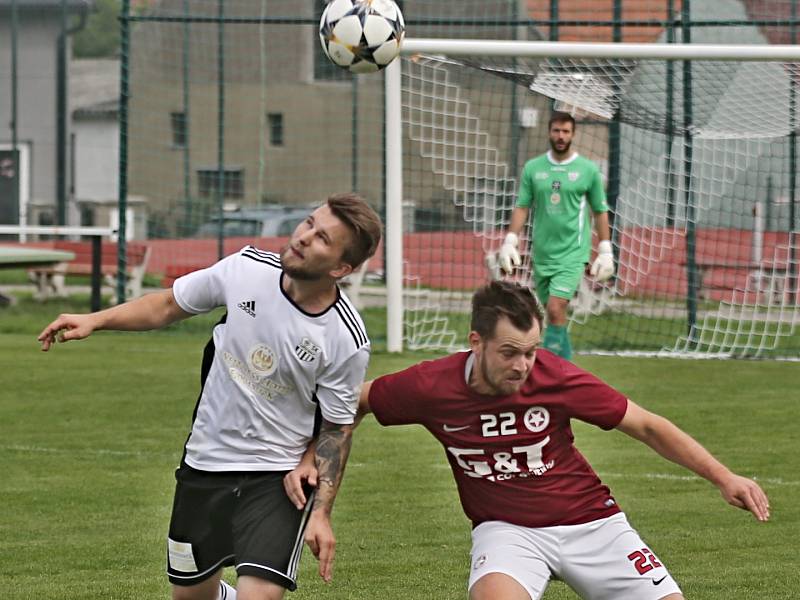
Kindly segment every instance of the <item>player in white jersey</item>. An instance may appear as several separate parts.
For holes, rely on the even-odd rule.
[[[335,541],[329,517],[349,452],[359,387],[365,374],[371,348],[362,319],[335,282],[352,272],[374,253],[382,235],[380,220],[373,210],[355,194],[332,195],[299,226],[279,255],[247,247],[212,266],[177,279],[173,288],[92,314],[61,315],[39,334],[44,351],[57,341],[79,340],[98,330],[149,330],[222,306],[228,308],[204,351],[201,389],[181,464],[176,473],[177,483],[168,538],[168,572],[174,600],[231,600],[274,600],[296,587],[295,579],[303,538],[320,561],[319,574],[327,581],[331,580]],[[305,510],[297,510],[283,492],[283,476],[297,466],[312,438],[316,438],[316,464],[319,474],[312,501]],[[220,580],[224,566],[235,566],[238,575],[237,592]]]

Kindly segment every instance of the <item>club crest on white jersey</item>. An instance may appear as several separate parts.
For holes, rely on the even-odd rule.
[[[302,362],[313,362],[317,357],[321,349],[318,345],[315,344],[307,338],[303,338],[300,343],[295,346],[295,354]]]
[[[248,355],[248,365],[253,373],[260,377],[266,377],[274,373],[278,365],[278,356],[270,347],[263,343],[259,343],[251,349]]]

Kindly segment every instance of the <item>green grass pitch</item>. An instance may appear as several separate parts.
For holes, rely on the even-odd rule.
[[[179,459],[199,388],[199,362],[214,317],[200,317],[158,333],[98,333],[90,340],[56,347],[49,355],[39,352],[35,334],[60,310],[85,310],[82,302],[71,306],[25,302],[0,310],[0,465],[0,596],[11,599],[99,600],[168,598],[168,586],[164,572],[166,533],[174,481],[172,473]],[[796,363],[744,361],[701,361],[579,356],[576,361],[620,389],[642,405],[674,420],[740,474],[757,477],[771,498],[772,522],[759,524],[747,514],[725,504],[714,487],[664,460],[619,432],[604,432],[575,423],[576,441],[638,529],[682,585],[688,599],[786,599],[800,597],[797,549],[800,536],[800,366]],[[334,510],[338,547],[333,584],[320,582],[313,557],[305,551],[296,599],[463,599],[469,563],[469,526],[460,508],[442,448],[421,427],[381,428],[369,417],[357,432],[345,479]],[[371,377],[408,365],[424,355],[389,355],[376,351],[370,369]],[[577,598],[565,585],[555,582],[544,596],[546,600]],[[369,319],[369,327],[380,327],[380,319]]]

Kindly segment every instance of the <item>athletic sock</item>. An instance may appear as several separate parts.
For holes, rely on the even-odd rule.
[[[237,596],[236,589],[231,586],[222,579],[220,582],[220,587],[219,600],[236,600]]]
[[[572,354],[571,344],[566,326],[560,326],[551,324],[546,327],[543,343],[543,347],[567,360],[571,360]]]

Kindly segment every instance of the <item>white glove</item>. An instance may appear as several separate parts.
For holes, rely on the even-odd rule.
[[[499,266],[497,258],[497,252],[493,251],[485,254],[485,263],[488,270],[490,279],[493,280],[499,281],[503,279],[503,274]]]
[[[521,262],[521,258],[518,249],[519,238],[516,234],[509,232],[506,236],[503,244],[498,253],[498,262],[500,269],[510,276],[513,272],[514,268],[520,266]]]
[[[604,282],[613,276],[615,271],[613,256],[612,243],[608,240],[599,241],[598,250],[598,254],[590,269],[590,275],[598,282]]]

